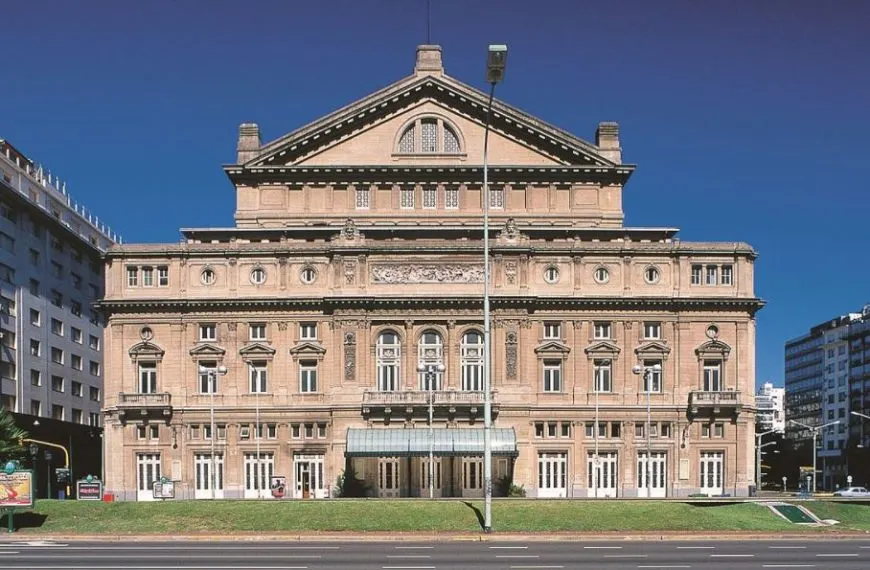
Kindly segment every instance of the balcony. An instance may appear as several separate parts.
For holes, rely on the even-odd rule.
[[[172,414],[171,393],[119,393],[117,407],[122,421],[159,420],[169,421]]]
[[[738,416],[742,410],[742,405],[739,391],[692,391],[689,395],[689,416],[700,416],[700,415],[717,417],[726,416]]]
[[[428,418],[430,393],[433,400],[433,414],[436,418],[452,420],[457,419],[483,419],[484,393],[479,391],[467,391],[446,390],[442,391],[397,391],[393,392],[367,391],[363,393],[362,414],[366,419],[380,417],[397,421]],[[492,410],[493,418],[497,415],[496,392],[492,391]]]

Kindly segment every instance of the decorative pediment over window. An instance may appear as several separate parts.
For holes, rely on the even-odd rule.
[[[308,360],[312,359],[317,360],[322,360],[326,350],[322,345],[314,342],[303,342],[298,344],[289,350],[291,357],[295,360]]]
[[[550,341],[542,344],[535,348],[535,352],[539,359],[545,359],[555,358],[566,359],[571,349],[566,345],[557,341]]]
[[[165,351],[159,346],[148,341],[142,341],[129,349],[129,355],[134,362],[141,361],[162,361]]]
[[[719,358],[726,361],[732,348],[727,344],[717,339],[713,339],[696,348],[695,352],[699,359],[710,358]]]
[[[213,344],[200,344],[189,351],[190,355],[196,360],[222,359],[226,353],[225,349]]]
[[[642,358],[659,358],[663,360],[666,359],[671,351],[670,347],[658,341],[651,341],[642,344],[635,349],[635,353]]]
[[[253,361],[272,360],[276,352],[275,349],[265,344],[257,342],[253,342],[243,347],[238,351],[243,360],[247,362]]]
[[[600,358],[604,358],[617,359],[621,351],[621,349],[614,343],[607,341],[601,341],[587,347],[585,351],[589,359]]]

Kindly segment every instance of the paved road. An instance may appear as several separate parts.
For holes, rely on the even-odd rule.
[[[112,568],[134,570],[163,570],[186,569],[211,570],[247,569],[376,570],[421,570],[444,569],[470,570],[619,569],[686,569],[747,570],[775,569],[864,570],[870,567],[870,540],[847,540],[790,542],[746,541],[675,542],[669,541],[595,542],[439,542],[425,543],[331,542],[317,543],[287,542],[235,543],[186,542],[156,543],[15,542],[3,540],[0,544],[0,567],[4,570],[52,570],[86,568]]]

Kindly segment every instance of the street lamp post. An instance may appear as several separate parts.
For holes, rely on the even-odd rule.
[[[661,365],[658,363],[652,366],[646,366],[636,365],[631,369],[634,374],[643,374],[644,390],[646,394],[647,406],[647,421],[646,428],[647,450],[644,473],[647,490],[647,498],[652,498],[652,483],[650,475],[651,451],[651,401],[652,383],[651,385],[652,373],[661,371]]]
[[[428,486],[430,499],[434,499],[434,432],[433,428],[434,416],[434,385],[437,373],[441,373],[445,370],[445,366],[440,362],[436,364],[429,364],[419,363],[417,369],[425,375],[425,380],[428,391],[429,443]]]
[[[764,436],[775,432],[775,430],[770,430],[765,432],[755,435],[756,439],[756,492],[760,494],[761,488],[761,471],[762,449],[775,444],[777,442],[768,442],[764,444],[761,444],[761,440]]]
[[[216,476],[216,457],[215,440],[216,442],[215,421],[215,409],[214,400],[216,389],[216,378],[218,374],[224,375],[228,372],[226,366],[219,366],[215,368],[208,368],[200,365],[199,370],[200,375],[206,375],[208,380],[208,385],[210,396],[210,421],[211,443],[211,451],[209,481],[212,499],[216,498],[215,492]]]
[[[503,80],[506,66],[507,45],[489,45],[488,50],[486,73],[486,80],[491,85],[486,111],[483,157],[484,247],[484,359],[483,367],[484,409],[484,492],[485,496],[484,513],[484,533],[492,533],[492,463],[491,370],[490,311],[489,284],[490,279],[489,258],[489,208],[490,198],[488,190],[488,138],[491,112],[496,84]]]
[[[33,472],[34,476],[34,483],[33,496],[36,497],[38,492],[37,483],[37,471],[38,473],[36,462],[39,448],[36,443],[31,443],[28,448],[32,459]]]
[[[815,493],[817,488],[817,438],[818,432],[827,427],[834,425],[839,424],[840,420],[833,421],[819,426],[810,426],[794,420],[789,420],[790,422],[809,430],[812,432],[813,446],[813,464],[812,487],[812,492]]]

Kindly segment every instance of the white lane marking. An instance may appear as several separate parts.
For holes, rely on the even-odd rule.
[[[829,554],[816,554],[817,557],[856,557],[860,556],[856,553],[833,553]]]
[[[587,549],[622,549],[622,547],[620,546],[585,546],[582,548]]]
[[[761,567],[766,568],[810,568],[815,567],[815,565],[809,564],[765,564]]]
[[[611,558],[615,559],[626,558],[647,558],[649,555],[639,554],[629,554],[625,555],[621,554],[619,555],[604,555],[603,558]]]
[[[12,555],[13,554],[19,554],[20,552],[21,551],[2,550],[1,552],[0,550],[0,554],[4,555],[8,554]]]
[[[100,555],[81,557],[81,559],[89,560],[132,559],[154,560],[167,559],[177,559],[179,555],[168,555],[145,553],[127,556],[109,556]],[[322,555],[307,555],[277,554],[275,555],[259,555],[255,558],[264,560],[307,559],[321,559]],[[65,560],[71,557],[67,554],[39,554],[33,553],[32,556],[45,560],[56,559],[63,559]],[[227,559],[227,554],[215,555],[198,554],[196,558],[201,560],[212,559]]]
[[[239,565],[225,566],[171,566],[161,565],[159,566],[124,566],[124,570],[239,570]],[[23,566],[4,566],[4,570],[70,570],[70,565],[60,566],[31,565]],[[247,570],[306,570],[309,566],[243,566]],[[76,566],[75,568],[87,568],[84,566]],[[106,568],[115,568],[113,567],[103,567]]]
[[[540,556],[538,555],[496,555],[497,560],[498,559],[513,558],[520,558],[524,559],[535,558],[540,558]]]
[[[524,569],[528,570],[537,569],[559,569],[564,568],[564,566],[558,565],[511,565],[509,569],[515,570]]]
[[[772,549],[805,549],[808,547],[804,546],[770,546],[767,548]]]
[[[382,568],[385,570],[433,570],[437,567],[433,566],[383,566]]]
[[[691,565],[640,565],[636,568],[660,569],[671,568],[691,568]]]
[[[490,549],[503,549],[507,550],[512,549],[528,549],[528,546],[489,546]]]
[[[395,549],[434,549],[434,546],[395,546]]]
[[[756,554],[711,554],[710,557],[723,558],[743,558],[754,557]]]
[[[153,546],[78,546],[54,545],[57,546],[64,546],[66,550],[107,550],[130,551],[148,551],[154,549],[158,549],[162,551],[173,550],[191,550],[195,551],[200,550],[217,551],[230,550],[255,550],[259,551],[264,550],[338,550],[342,547],[336,546],[313,546],[267,545],[258,546],[250,545],[217,545],[212,547],[202,546],[190,546],[166,545],[159,543],[154,543]],[[32,545],[33,548],[41,548],[46,545]]]
[[[717,547],[713,546],[677,546],[677,549],[714,549]]]
[[[429,555],[387,555],[387,558],[396,559],[428,559],[432,557]]]

